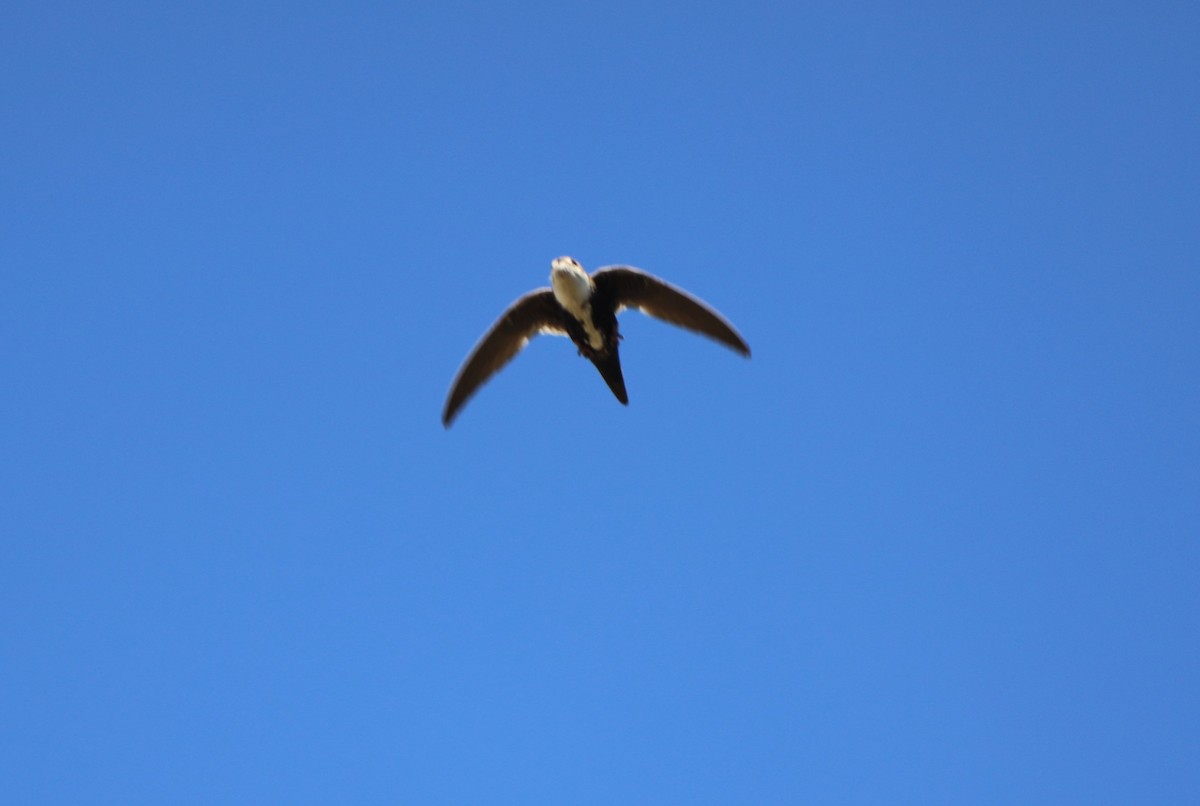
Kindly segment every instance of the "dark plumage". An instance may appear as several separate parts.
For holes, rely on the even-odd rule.
[[[709,337],[749,358],[750,348],[727,320],[700,300],[658,278],[632,267],[615,266],[598,269],[590,278],[574,259],[563,257],[552,262],[552,287],[537,289],[517,299],[488,330],[466,359],[452,384],[441,419],[448,428],[464,404],[493,375],[506,365],[536,334],[546,332],[570,337],[582,355],[591,360],[617,399],[625,405],[628,401],[619,358],[619,334],[616,315],[625,308],[636,308],[656,318]]]

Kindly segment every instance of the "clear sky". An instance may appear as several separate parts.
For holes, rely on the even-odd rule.
[[[0,767],[4,803],[1200,803],[1200,7],[1193,3],[521,3],[8,3],[0,11]],[[632,263],[695,292],[731,318],[753,348],[752,360],[633,312],[622,317],[627,409],[565,339],[539,338],[444,430],[440,407],[460,360],[509,301],[548,280],[550,260],[567,253],[588,267]]]

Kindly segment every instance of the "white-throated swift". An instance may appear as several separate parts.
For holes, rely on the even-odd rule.
[[[459,370],[451,386],[442,415],[443,425],[448,428],[463,406],[484,383],[507,364],[539,332],[568,336],[578,348],[579,354],[591,360],[617,399],[626,406],[628,401],[619,358],[617,313],[626,308],[636,308],[651,316],[711,338],[749,358],[750,348],[729,322],[706,304],[660,279],[628,265],[604,267],[589,275],[574,258],[563,256],[552,261],[551,288],[538,288],[514,301],[478,342]]]

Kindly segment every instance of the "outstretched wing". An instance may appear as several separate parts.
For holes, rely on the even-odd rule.
[[[635,268],[624,266],[613,266],[599,269],[592,275],[598,292],[613,303],[615,309],[636,308],[651,316],[711,338],[748,357],[751,349],[729,322],[702,301],[660,279]]]
[[[542,288],[524,295],[510,305],[475,346],[459,370],[451,386],[442,415],[443,425],[448,428],[461,408],[482,385],[516,356],[533,337],[542,332],[567,333],[564,315],[549,288]]]

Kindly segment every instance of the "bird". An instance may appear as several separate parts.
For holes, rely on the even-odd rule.
[[[629,405],[618,349],[621,340],[616,315],[627,307],[708,337],[749,359],[750,347],[729,322],[700,299],[640,269],[623,265],[603,266],[590,275],[573,257],[561,256],[551,262],[550,287],[538,288],[519,297],[501,314],[468,355],[453,380],[442,413],[442,425],[448,429],[468,400],[494,375],[510,362],[536,334],[547,333],[571,338],[580,355],[590,360],[620,404]]]

